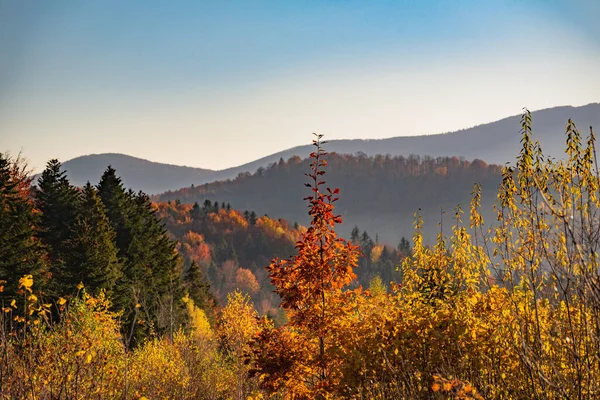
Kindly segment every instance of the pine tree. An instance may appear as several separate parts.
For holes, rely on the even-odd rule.
[[[70,286],[71,278],[65,268],[65,261],[68,251],[66,244],[72,239],[74,226],[76,222],[80,198],[78,190],[68,181],[65,171],[61,171],[61,164],[58,160],[54,159],[48,162],[46,167],[38,181],[38,186],[35,192],[35,204],[40,213],[40,229],[39,236],[42,243],[48,249],[53,277],[52,287],[56,294],[62,293]]]
[[[206,314],[211,323],[215,323],[215,314],[214,309],[216,301],[210,290],[210,284],[204,277],[199,265],[193,261],[184,275],[183,280],[184,287],[196,306],[205,311]]]
[[[95,189],[88,183],[81,194],[79,214],[73,230],[73,237],[65,244],[68,249],[66,267],[67,272],[71,279],[72,288],[81,281],[89,291],[96,292],[100,289],[104,289],[112,298],[114,305],[118,308],[123,305],[123,299],[115,293],[117,281],[122,277],[122,266],[117,256],[118,251],[114,243],[115,235],[111,227],[103,205]]]
[[[127,254],[130,243],[132,239],[130,230],[128,226],[129,215],[131,211],[130,202],[121,180],[116,174],[116,170],[109,165],[103,174],[97,187],[99,196],[104,206],[112,228],[115,233],[115,241],[121,258],[127,258]]]
[[[354,225],[356,226],[352,229],[350,236],[350,241],[355,244],[356,244],[359,242],[360,238],[360,232],[358,226]]]
[[[410,242],[404,237],[402,237],[399,243],[398,248],[398,252],[403,256],[410,256],[412,252]]]
[[[183,297],[182,273],[181,262],[175,250],[176,242],[170,239],[167,232],[155,214],[154,208],[148,196],[142,192],[138,193],[125,190],[121,181],[112,167],[107,167],[98,186],[98,193],[104,205],[113,229],[116,234],[116,242],[119,254],[124,263],[124,305],[125,329],[130,330],[135,321],[145,321],[140,326],[146,333],[152,330],[163,332],[174,326],[173,316],[184,305],[178,301]],[[141,338],[142,332],[138,331],[136,338]]]
[[[22,176],[19,172],[19,165],[6,154],[0,153],[0,279],[6,281],[4,294],[11,297],[15,294],[19,278],[28,274],[32,274],[38,288],[42,288],[47,279],[44,260],[44,254],[37,238],[36,226],[38,217],[34,210],[34,203],[30,200],[28,192],[31,180],[26,176]]]
[[[194,220],[198,220],[200,219],[202,215],[200,207],[198,203],[199,202],[195,202],[190,213],[190,217]]]

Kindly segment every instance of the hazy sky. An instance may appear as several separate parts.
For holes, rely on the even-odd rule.
[[[0,151],[23,152],[37,170],[51,157],[64,161],[84,154],[110,152],[124,153],[156,161],[216,169],[237,165],[311,140],[311,132],[325,133],[327,138],[378,138],[452,131],[516,114],[525,106],[533,110],[560,105],[582,105],[600,100],[600,0],[513,1],[424,1],[281,0],[275,1],[172,1],[0,0]]]

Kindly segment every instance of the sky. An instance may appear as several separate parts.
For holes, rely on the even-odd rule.
[[[22,153],[37,172],[53,157],[63,161],[86,154],[122,153],[159,162],[214,169],[236,166],[290,147],[310,143],[312,132],[324,133],[327,139],[374,138],[439,133],[457,130],[519,114],[524,106],[534,110],[563,105],[578,106],[600,101],[600,0],[378,1],[328,0],[269,1],[37,0],[0,0],[0,152]]]

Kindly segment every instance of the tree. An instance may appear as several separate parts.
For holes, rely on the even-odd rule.
[[[214,315],[215,299],[210,290],[210,285],[201,272],[200,267],[196,262],[192,261],[191,265],[188,268],[183,278],[183,284],[185,289],[196,306],[204,311],[211,322],[214,322]]]
[[[244,293],[248,294],[252,296],[256,294],[260,290],[260,286],[255,276],[251,270],[243,268],[239,268],[236,272],[235,281],[236,288]]]
[[[37,227],[39,215],[34,211],[34,206],[29,196],[29,188],[31,180],[25,172],[26,168],[20,158],[14,159],[4,153],[0,153],[0,280],[5,281],[5,291],[8,296],[14,295],[17,289],[18,280],[25,275],[32,275],[39,283],[39,287],[43,288],[48,279],[44,257],[44,253],[37,238]]]
[[[411,249],[410,242],[404,237],[402,237],[398,245],[398,252],[403,256],[410,256],[411,254]]]
[[[72,239],[74,228],[77,218],[80,198],[78,190],[68,181],[65,171],[61,171],[61,164],[58,160],[54,159],[48,162],[38,181],[37,190],[34,191],[35,197],[35,204],[40,213],[40,228],[39,237],[48,250],[53,278],[53,288],[56,293],[62,293],[73,287],[71,278],[64,261],[68,254],[67,243]]]
[[[360,236],[360,232],[358,226],[354,226],[354,227],[351,232],[350,239],[353,243],[358,243]]]
[[[353,271],[358,259],[358,247],[338,238],[334,227],[343,220],[333,212],[339,189],[327,189],[324,194],[321,189],[325,182],[321,180],[325,173],[323,169],[327,164],[323,158],[326,154],[321,146],[322,135],[316,135],[313,145],[317,148],[311,155],[311,172],[306,174],[312,182],[305,184],[312,190],[312,195],[307,197],[311,224],[297,245],[297,255],[286,260],[275,259],[268,268],[272,282],[282,301],[282,307],[288,312],[289,322],[281,329],[289,333],[269,333],[273,328],[265,324],[258,343],[271,350],[273,344],[269,340],[279,340],[283,336],[288,338],[282,341],[293,347],[285,349],[291,354],[302,355],[296,358],[283,357],[278,361],[258,350],[256,374],[263,375],[267,387],[278,387],[277,380],[293,396],[320,398],[326,397],[341,378],[337,369],[339,363],[334,337],[337,321],[348,311],[345,306],[351,293],[341,290],[356,278]],[[274,362],[281,365],[269,365]]]
[[[175,248],[177,243],[170,239],[167,232],[155,214],[155,210],[148,196],[141,192],[134,194],[130,192],[128,195],[132,210],[128,224],[132,240],[129,245],[127,253],[129,280],[135,292],[139,293],[139,299],[138,303],[142,304],[146,318],[160,331],[172,330],[176,321],[172,318],[175,310],[183,311],[183,305],[178,301],[183,297],[182,274],[182,264]]]
[[[201,215],[201,210],[199,205],[198,202],[194,202],[194,204],[191,211],[190,212],[190,217],[195,220],[196,220],[200,219]]]
[[[161,332],[174,329],[176,321],[175,315],[184,315],[184,304],[175,299],[181,299],[184,293],[182,283],[182,264],[175,249],[176,243],[170,239],[164,227],[156,216],[154,207],[147,195],[142,192],[125,191],[122,183],[115,170],[109,166],[104,173],[98,186],[98,193],[106,209],[106,213],[115,232],[119,257],[124,260],[124,285],[127,298],[124,315],[126,319],[125,329],[132,331],[132,325],[136,323],[146,332],[157,330]]]
[[[222,311],[218,327],[218,332],[222,348],[228,353],[233,362],[233,367],[236,380],[236,388],[234,398],[240,400],[246,399],[253,387],[254,382],[247,379],[247,374],[249,367],[245,361],[247,355],[250,351],[250,343],[252,339],[258,331],[258,314],[250,300],[249,296],[243,294],[239,291],[235,291],[227,296],[227,305]]]
[[[97,187],[98,194],[104,206],[112,228],[115,233],[115,241],[121,258],[128,258],[127,255],[132,238],[130,226],[128,224],[130,218],[131,208],[130,201],[121,180],[117,175],[115,169],[109,166],[104,172]]]
[[[555,160],[544,157],[539,143],[533,139],[531,113],[526,109],[521,118],[522,147],[515,166],[507,166],[503,169],[502,182],[498,192],[497,216],[499,223],[490,240],[497,245],[493,255],[497,261],[492,264],[496,280],[506,287],[510,295],[509,305],[519,327],[514,332],[523,373],[531,378],[523,388],[528,398],[597,398],[600,392],[600,379],[597,366],[600,361],[600,338],[597,331],[600,326],[600,271],[599,267],[600,227],[600,198],[598,194],[600,182],[595,135],[591,127],[586,141],[571,119],[566,124],[566,160]],[[480,233],[479,237],[487,246],[489,239]]]
[[[115,290],[117,283],[123,275],[122,265],[117,255],[118,251],[114,243],[115,235],[111,227],[103,205],[95,189],[88,183],[82,190],[77,220],[73,228],[72,238],[67,241],[65,245],[66,271],[71,283],[71,291],[81,281],[90,292],[97,293],[102,288],[110,295],[115,307],[120,308],[123,304],[122,294]]]

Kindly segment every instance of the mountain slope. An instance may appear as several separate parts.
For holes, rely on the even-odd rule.
[[[520,144],[519,123],[520,116],[516,115],[494,122],[454,132],[433,135],[411,136],[402,136],[385,139],[330,140],[327,145],[328,151],[344,154],[363,153],[370,156],[380,154],[401,155],[406,157],[410,155],[451,156],[463,157],[470,160],[478,158],[490,163],[501,164],[512,162],[518,153]],[[65,162],[64,166],[73,184],[82,185],[88,181],[95,182],[108,164],[112,165],[122,177],[127,187],[153,194],[184,187],[192,184],[197,185],[214,181],[232,179],[241,173],[254,172],[259,168],[265,167],[282,159],[286,160],[295,155],[305,159],[313,149],[309,144],[292,148],[270,155],[246,164],[218,171],[154,163],[149,161],[118,154],[105,154],[84,156]],[[563,155],[565,144],[564,126],[569,118],[573,119],[581,130],[586,132],[589,126],[600,127],[600,103],[594,103],[579,107],[563,106],[532,112],[533,128],[536,139],[540,141],[545,154],[559,158]],[[307,134],[307,141],[311,138]]]
[[[70,182],[77,186],[83,186],[89,181],[93,184],[97,183],[106,167],[110,165],[117,170],[123,181],[125,187],[150,193],[158,193],[191,185],[200,181],[204,181],[215,172],[211,170],[159,163],[121,154],[106,153],[81,156],[63,163],[62,168],[67,171]]]
[[[495,199],[501,171],[499,166],[487,164],[480,160],[466,161],[453,157],[446,158],[387,156],[371,157],[331,153],[326,156],[328,164],[324,178],[330,187],[339,187],[341,191],[340,200],[336,204],[336,212],[341,213],[344,219],[340,232],[347,237],[355,225],[379,236],[386,243],[398,243],[402,237],[411,238],[413,231],[413,216],[418,210],[425,220],[424,230],[427,238],[434,239],[440,228],[441,210],[445,211],[446,232],[453,223],[455,207],[460,204],[464,210],[468,210],[473,184],[478,183],[482,184],[486,219],[492,220],[491,205]],[[233,180],[215,182],[165,193],[154,197],[154,201],[179,201],[185,203],[197,202],[201,204],[206,200],[231,203],[234,208],[242,210],[254,210],[260,214],[274,215],[305,225],[309,222],[306,205],[302,199],[311,193],[304,185],[307,179],[304,173],[309,171],[309,160],[293,157],[252,174],[243,174]]]
[[[328,151],[346,154],[364,153],[370,156],[381,154],[399,155],[408,156],[412,154],[419,155],[429,155],[433,157],[456,156],[471,160],[478,158],[490,163],[503,165],[514,160],[520,148],[520,114],[494,122],[480,125],[470,128],[453,132],[429,135],[413,136],[401,136],[383,139],[330,140],[327,145]],[[535,136],[540,142],[545,154],[559,158],[564,154],[565,142],[565,126],[569,118],[574,120],[580,130],[586,133],[590,125],[600,130],[600,103],[593,103],[581,107],[561,106],[532,112],[533,130]],[[295,154],[305,159],[312,150],[312,146],[306,145],[292,148],[235,168],[218,172],[219,179],[226,179],[245,171],[253,172],[258,168],[277,161],[281,158],[287,159]],[[226,172],[231,172],[226,176],[219,176]]]

